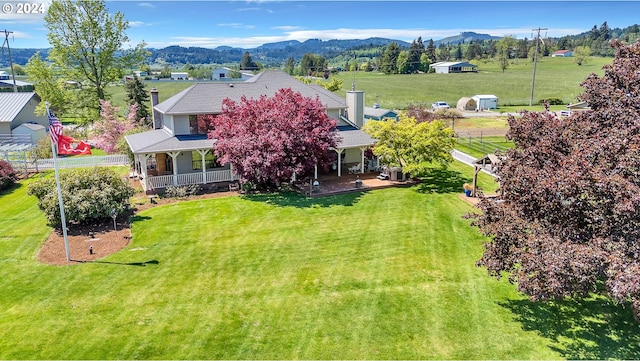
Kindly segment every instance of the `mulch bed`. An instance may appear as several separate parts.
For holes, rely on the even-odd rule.
[[[66,259],[63,231],[59,230],[53,230],[39,252],[37,258],[39,262],[52,265],[72,265],[95,261],[120,251],[130,244],[132,239],[129,220],[135,213],[155,206],[177,202],[182,200],[173,198],[155,198],[153,204],[149,201],[136,207],[133,211],[116,219],[116,227],[114,231],[114,224],[112,219],[107,219],[103,222],[89,225],[74,225],[68,224],[67,238],[69,246],[70,260]],[[212,198],[235,195],[239,192],[215,192],[184,198],[183,200],[190,200]]]

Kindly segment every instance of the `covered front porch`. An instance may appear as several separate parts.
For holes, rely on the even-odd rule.
[[[216,164],[212,149],[199,149],[192,151],[184,151],[135,154],[136,173],[140,179],[140,183],[146,193],[155,193],[171,186],[181,186],[227,182],[235,182],[238,178],[234,173],[230,165],[222,166]]]

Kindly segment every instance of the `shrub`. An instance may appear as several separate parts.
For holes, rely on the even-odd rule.
[[[195,195],[197,195],[200,190],[200,185],[187,185],[185,186],[170,186],[165,189],[164,196],[170,198],[183,198]]]
[[[564,103],[561,99],[557,98],[549,98],[545,99],[541,99],[539,102],[540,105],[544,105],[542,104],[547,103],[550,105],[563,105]]]
[[[0,160],[0,190],[6,189],[10,187],[17,179],[17,174],[13,168],[10,163],[6,162],[7,161]]]
[[[110,218],[113,210],[119,215],[128,210],[130,197],[134,194],[134,189],[126,183],[112,170],[102,167],[71,170],[60,174],[60,181],[66,219],[73,223],[84,224]],[[60,227],[61,220],[60,216],[56,183],[54,177],[48,177],[29,184],[28,195],[35,195],[38,199],[40,208],[44,211],[50,226]]]

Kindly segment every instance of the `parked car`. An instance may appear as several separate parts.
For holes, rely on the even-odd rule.
[[[443,109],[447,109],[451,107],[445,102],[443,101],[438,101],[433,103],[432,104],[432,110]]]

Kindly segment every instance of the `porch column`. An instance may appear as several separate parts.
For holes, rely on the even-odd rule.
[[[364,173],[365,171],[365,151],[369,148],[367,147],[360,147],[361,153],[361,171],[359,172]]]
[[[209,149],[203,149],[205,150],[199,149],[196,151],[201,155],[202,175],[202,183],[205,184],[207,183],[206,176],[206,166],[205,157],[206,155],[209,151]]]
[[[341,175],[341,155],[344,150],[345,149],[336,149],[337,157],[337,176],[340,177]]]
[[[146,153],[141,155],[142,159],[141,160],[141,170],[143,174],[145,192],[149,189],[149,183],[147,165],[147,160],[156,154],[148,154]]]
[[[236,180],[236,176],[233,169],[233,166],[230,162],[229,166],[231,177],[231,181],[232,181]]]
[[[318,163],[314,164],[314,179],[315,181],[318,177],[318,169],[317,164]]]
[[[173,184],[174,186],[178,186],[178,179],[177,174],[178,176],[177,169],[177,157],[181,152],[177,151],[179,152],[167,152],[168,155],[171,156],[172,160],[173,174]]]

